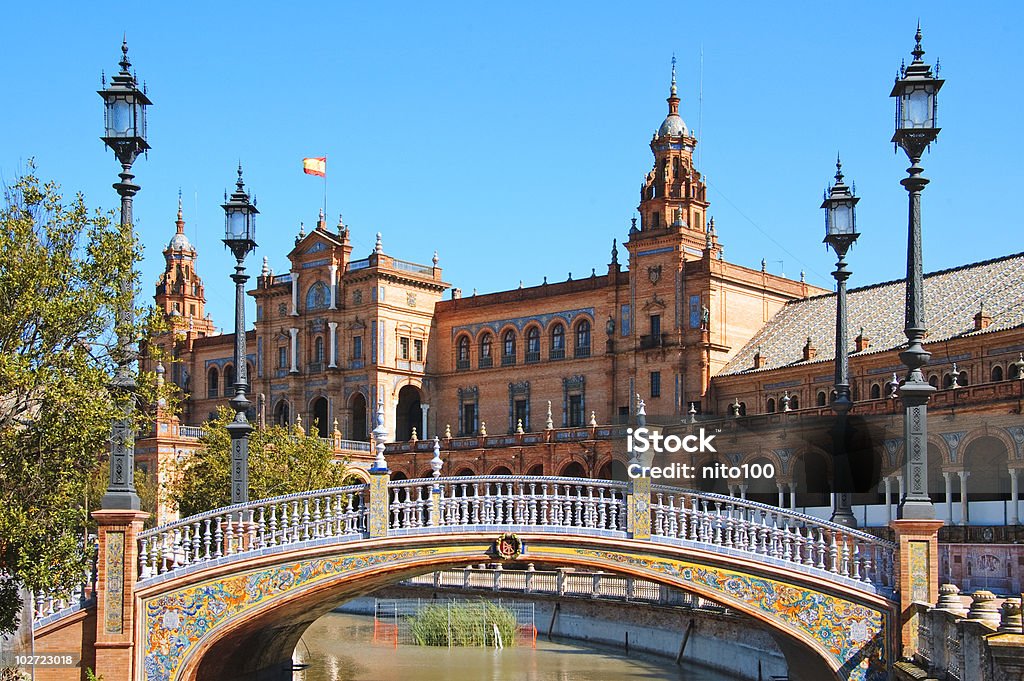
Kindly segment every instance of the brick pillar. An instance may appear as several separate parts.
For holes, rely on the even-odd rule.
[[[95,663],[95,673],[106,681],[132,681],[135,635],[134,589],[138,574],[138,534],[143,530],[143,522],[149,517],[148,513],[130,510],[99,510],[91,513],[97,524],[99,550],[97,564]]]
[[[912,606],[915,601],[930,606],[938,601],[939,573],[938,530],[944,523],[940,520],[925,520],[899,519],[891,522],[897,545],[897,554],[894,566],[901,632],[902,657],[911,657],[917,648],[917,632],[918,622]]]

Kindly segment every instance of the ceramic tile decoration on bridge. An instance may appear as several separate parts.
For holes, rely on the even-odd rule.
[[[540,562],[583,565],[637,575],[677,586],[750,614],[816,650],[843,679],[881,679],[893,658],[893,543],[787,510],[713,494],[589,479],[505,476],[395,481],[383,487],[364,484],[268,499],[222,509],[149,530],[139,535],[139,582],[134,586],[142,601],[140,666],[147,681],[185,678],[219,630],[332,582],[355,584],[385,570],[425,573],[442,564],[464,564],[493,556],[493,540],[502,532],[516,532],[523,540],[524,558]],[[629,519],[644,517],[650,527],[636,536]],[[386,527],[385,536],[375,538],[369,530],[376,520]],[[386,490],[386,504],[373,504],[374,488]],[[385,515],[373,519],[371,508]]]

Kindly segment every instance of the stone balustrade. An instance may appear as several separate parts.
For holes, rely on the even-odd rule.
[[[495,591],[557,596],[618,600],[724,611],[723,607],[704,598],[645,579],[611,573],[561,569],[557,570],[534,570],[531,566],[526,569],[481,568],[463,568],[440,570],[403,581],[402,585],[481,591]]]
[[[644,508],[650,517],[650,541],[679,544],[818,574],[874,593],[892,593],[894,543],[789,510],[725,496],[655,485]],[[628,524],[631,483],[578,478],[511,476],[477,476],[391,481],[379,501],[387,534],[412,534],[446,528],[449,533],[501,530],[564,533],[568,527],[579,535],[632,536]],[[276,547],[286,547],[327,539],[342,542],[371,536],[370,485],[362,484],[261,500],[212,511],[142,532],[139,538],[139,576],[143,580],[201,563]]]
[[[969,598],[961,596],[957,586],[945,584],[940,587],[940,598],[934,607],[915,603],[913,616],[917,618],[917,645],[912,660],[898,665],[897,679],[940,678],[952,681],[1003,681],[1022,678],[1024,671],[1024,640],[1021,621],[1021,600],[1017,598],[1000,598],[985,590],[974,592]]]

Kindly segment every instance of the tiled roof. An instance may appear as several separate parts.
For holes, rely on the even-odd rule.
[[[925,275],[924,293],[925,305],[926,346],[943,340],[1024,326],[1024,252],[995,259],[966,265]],[[738,374],[834,360],[836,303],[835,293],[788,302],[717,375]],[[905,345],[904,316],[905,279],[848,290],[848,326],[850,357],[895,350]],[[991,325],[985,330],[975,331],[974,317],[983,302],[985,315],[991,316]],[[854,340],[862,327],[870,342],[869,349],[855,353]],[[818,353],[810,362],[803,359],[803,348],[809,336]],[[765,363],[762,369],[754,369],[754,356],[759,348]]]

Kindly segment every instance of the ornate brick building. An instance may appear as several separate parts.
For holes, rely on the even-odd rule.
[[[388,460],[398,477],[426,474],[433,436],[440,436],[448,474],[514,473],[612,476],[627,459],[623,435],[640,393],[652,418],[670,432],[704,425],[721,433],[720,462],[769,462],[778,473],[772,481],[720,481],[714,489],[809,510],[828,506],[828,492],[812,480],[830,480],[828,446],[821,443],[828,423],[834,349],[835,296],[819,288],[725,261],[700,171],[694,167],[695,139],[681,117],[673,75],[666,117],[649,143],[655,162],[642,183],[638,213],[621,247],[612,239],[610,262],[584,277],[468,297],[444,281],[436,257],[427,265],[388,255],[380,234],[372,254],[354,260],[347,226],[328,228],[322,213],[313,231],[299,233],[282,274],[273,274],[268,257],[252,291],[258,311],[248,342],[255,419],[316,428],[357,464],[369,460],[367,441],[373,410],[381,402],[389,435]],[[1024,254],[932,274],[926,280],[932,377],[939,390],[932,402],[931,486],[942,517],[955,524],[1017,525],[1017,472],[1024,463],[1018,358],[1024,347]],[[226,401],[233,376],[231,335],[215,335],[203,309],[203,291],[180,213],[155,300],[169,316],[173,333],[161,340],[177,359],[169,375],[187,394],[181,425],[172,419],[158,425],[158,437],[139,442],[140,460],[154,464],[163,456],[188,454],[189,432]],[[852,289],[849,302],[851,328],[861,330],[849,352],[856,414],[872,431],[872,487],[858,495],[858,519],[883,524],[899,494],[902,427],[891,375],[904,373],[896,352],[903,342],[902,281]]]

